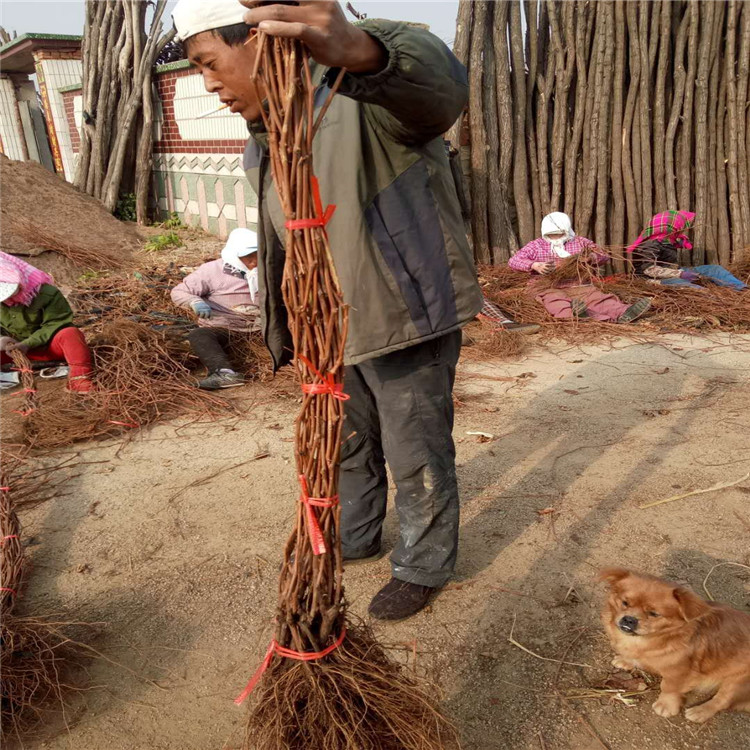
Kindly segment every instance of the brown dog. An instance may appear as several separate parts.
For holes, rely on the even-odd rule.
[[[720,711],[729,709],[750,711],[750,616],[726,606],[705,601],[687,589],[653,577],[634,573],[624,569],[613,568],[601,571],[600,579],[610,584],[611,594],[602,615],[603,622],[617,656],[611,664],[622,669],[639,668],[662,677],[661,692],[652,709],[661,716],[670,717],[679,714],[686,694],[693,690],[715,693],[708,701],[685,710],[686,718],[694,722],[705,722]]]

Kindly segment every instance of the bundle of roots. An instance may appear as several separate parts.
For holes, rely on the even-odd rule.
[[[191,356],[181,347],[147,325],[124,319],[114,319],[103,326],[99,340],[92,342],[96,365],[95,390],[85,396],[68,392],[54,399],[42,399],[25,423],[25,438],[27,443],[36,448],[55,448],[81,440],[104,437],[149,425],[161,419],[189,414],[197,418],[204,418],[228,412],[232,406],[224,399],[196,388],[185,360]]]
[[[257,750],[285,750],[300,748],[323,750],[448,750],[460,747],[456,729],[437,710],[430,686],[410,677],[390,659],[367,627],[349,625],[345,642],[321,663],[277,663],[268,673],[259,693],[257,707],[251,716],[247,746]]]
[[[0,625],[0,736],[3,741],[21,738],[42,721],[43,713],[55,704],[64,711],[66,699],[66,676],[73,662],[77,648],[70,636],[71,624],[44,618],[22,616],[16,613],[18,598],[24,587],[26,570],[20,525],[16,511],[16,488],[20,488],[20,498],[27,506],[39,502],[47,487],[46,479],[53,468],[32,469],[27,465],[25,453],[11,453],[3,456],[0,496],[0,557],[1,587],[0,610],[2,614]]]
[[[388,659],[370,631],[348,623],[344,596],[338,497],[338,473],[343,417],[343,361],[348,319],[325,228],[333,209],[323,210],[312,163],[312,141],[340,82],[336,81],[320,112],[315,113],[314,91],[308,53],[298,41],[260,35],[253,79],[269,106],[263,115],[269,139],[272,176],[286,220],[285,266],[282,286],[294,348],[296,374],[303,393],[301,410],[296,421],[295,455],[300,494],[295,527],[285,547],[279,586],[275,637],[261,668],[242,695],[258,687],[246,734],[245,748],[256,750],[435,750],[453,747],[456,734],[429,696]]]

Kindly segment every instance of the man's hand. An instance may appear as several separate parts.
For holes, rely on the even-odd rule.
[[[531,269],[541,275],[545,275],[551,272],[555,269],[555,264],[552,262],[545,263],[541,262],[536,262],[532,264]]]
[[[203,319],[207,319],[211,317],[212,310],[209,304],[202,300],[198,300],[191,303],[191,307],[198,317]]]
[[[252,26],[258,26],[259,30],[274,36],[299,39],[307,45],[314,60],[322,65],[330,67],[343,67],[352,73],[376,73],[383,69],[387,62],[386,53],[380,44],[367,33],[348,22],[338,2],[319,0],[300,2],[296,5],[274,4],[263,4],[258,0],[239,0],[242,4],[250,9],[244,16],[245,23]]]
[[[8,336],[0,336],[0,352],[11,351],[7,348],[12,345],[17,343],[17,340],[12,337]]]
[[[3,350],[7,353],[14,351],[17,351],[23,354],[27,353],[29,349],[28,345],[22,342],[13,341],[13,343],[7,344]]]

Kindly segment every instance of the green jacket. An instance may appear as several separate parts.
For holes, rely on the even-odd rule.
[[[373,75],[346,75],[326,115],[314,143],[313,165],[320,184],[323,205],[336,204],[336,211],[327,227],[333,258],[350,315],[345,364],[356,364],[454,331],[475,318],[483,302],[442,137],[464,109],[468,94],[466,70],[436,36],[402,23],[371,19],[359,25],[383,45],[389,57],[385,70]],[[291,359],[291,344],[281,290],[284,255],[284,216],[272,181],[262,125],[253,124],[244,160],[245,171],[258,196],[259,280],[265,339],[277,367]],[[323,105],[339,70],[315,69],[317,109]]]
[[[32,349],[47,345],[58,330],[72,325],[73,312],[68,302],[58,288],[44,283],[29,306],[19,305],[10,306],[0,303],[0,325],[3,335],[8,335]]]

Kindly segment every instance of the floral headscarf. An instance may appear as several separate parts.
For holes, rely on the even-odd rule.
[[[17,305],[29,305],[36,296],[42,284],[53,284],[54,281],[51,276],[20,259],[7,253],[0,251],[0,282],[11,283],[17,283],[20,287],[12,296],[2,302],[10,306]]]
[[[668,239],[679,248],[689,250],[693,247],[683,230],[690,228],[695,218],[696,214],[692,212],[680,210],[668,210],[654,216],[635,242],[627,248],[627,252],[631,253],[642,243],[647,240],[657,240]]]

